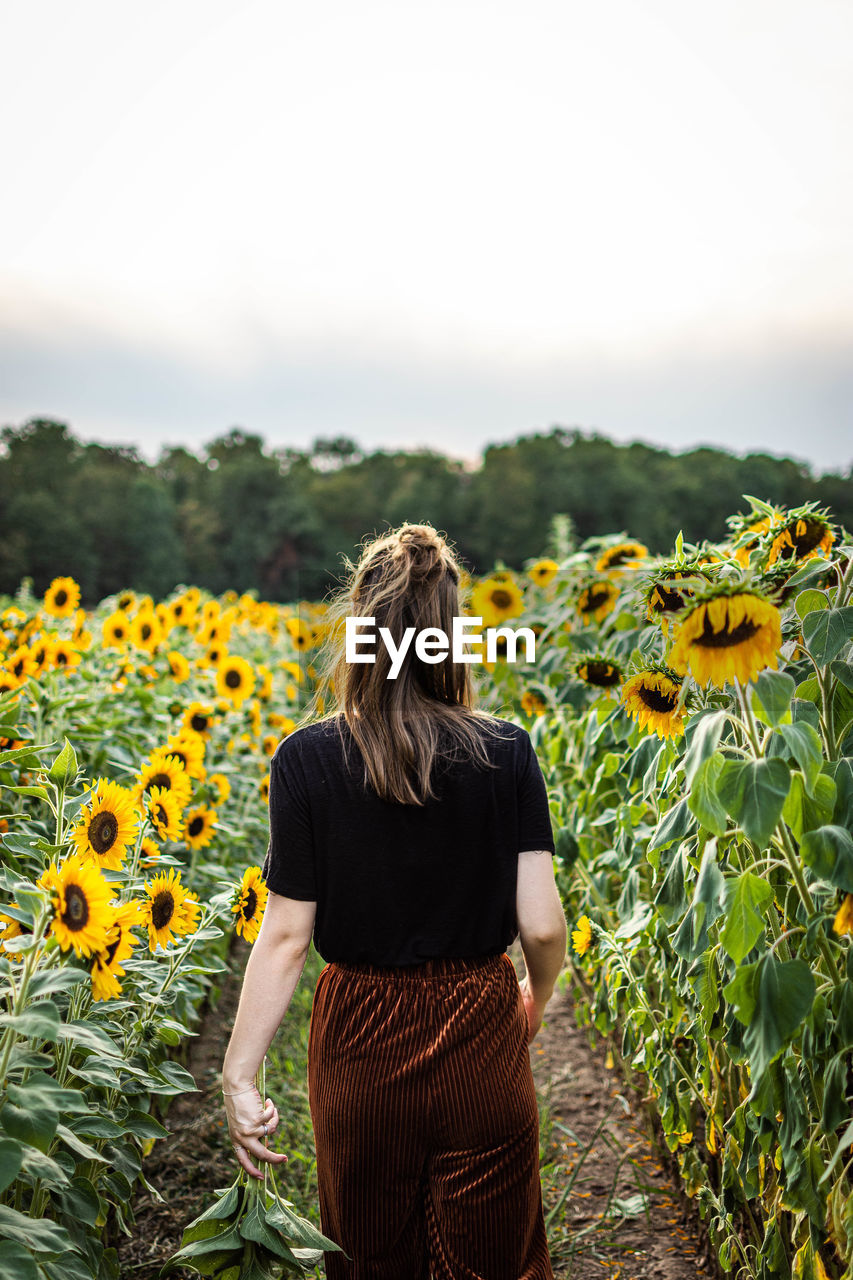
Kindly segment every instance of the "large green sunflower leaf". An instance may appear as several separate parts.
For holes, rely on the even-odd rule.
[[[23,1244],[10,1240],[1,1240],[0,1245],[0,1272],[6,1280],[40,1280],[40,1274],[39,1268],[32,1254]]]
[[[803,620],[803,634],[807,647],[818,666],[824,666],[837,658],[853,635],[853,605],[837,609],[827,609],[815,610],[807,614]]]
[[[853,893],[853,838],[846,828],[833,825],[826,825],[803,834],[800,846],[802,860],[822,879],[849,893]]]
[[[803,1022],[812,1007],[815,993],[815,981],[808,963],[798,959],[780,962],[772,952],[767,952],[758,963],[756,1002],[753,1016],[744,1034],[744,1044],[749,1054],[752,1077],[761,1075]]]
[[[694,774],[688,800],[688,806],[703,828],[718,837],[724,836],[727,827],[727,817],[726,810],[720,801],[717,792],[717,783],[725,761],[721,755],[715,754],[707,758]]]
[[[758,676],[753,689],[753,708],[765,724],[774,727],[779,726],[786,718],[790,719],[790,706],[795,690],[795,681],[787,672],[765,669]]]
[[[720,941],[727,954],[739,965],[763,933],[764,925],[762,914],[773,897],[773,890],[765,880],[748,871],[726,882],[725,896],[726,922],[720,934]]]
[[[791,789],[783,807],[783,818],[798,841],[802,839],[804,832],[815,829],[829,822],[834,816],[837,792],[836,783],[825,773],[821,773],[817,778],[812,796],[807,794],[805,780],[802,774],[795,771],[792,777]]]
[[[809,794],[813,794],[816,781],[824,762],[823,751],[820,735],[812,725],[804,722],[779,725],[773,737],[777,741],[781,738],[787,751],[796,761],[803,773]]]
[[[747,837],[761,849],[766,847],[779,820],[790,788],[791,776],[787,765],[780,759],[743,760],[726,760],[717,782],[717,795],[727,811],[736,821]]]
[[[2,1138],[0,1142],[0,1195],[16,1179],[21,1168],[22,1160],[22,1154],[21,1143],[8,1138]]]

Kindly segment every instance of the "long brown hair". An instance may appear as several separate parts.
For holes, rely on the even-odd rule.
[[[398,647],[407,628],[440,628],[451,639],[453,616],[460,616],[460,566],[447,540],[431,524],[406,524],[362,543],[358,564],[344,557],[349,579],[327,604],[327,637],[314,665],[319,673],[318,690],[303,719],[335,720],[346,753],[346,725],[362,754],[365,779],[384,800],[420,805],[433,796],[432,775],[436,760],[474,759],[485,767],[494,767],[485,746],[488,736],[501,737],[496,717],[477,708],[469,663],[454,662],[450,652],[438,663],[424,663],[410,645],[396,679],[388,679],[391,659],[377,632],[385,626]],[[345,617],[349,615],[375,618],[376,640],[374,663],[347,663],[344,642]],[[312,712],[329,691],[336,706],[315,719]]]

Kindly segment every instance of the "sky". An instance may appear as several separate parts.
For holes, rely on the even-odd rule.
[[[197,448],[237,425],[275,444],[307,447],[317,436],[348,435],[366,449],[426,447],[473,460],[487,444],[562,425],[681,450],[700,444],[790,454],[823,471],[853,464],[853,6],[846,0],[457,0],[311,0],[149,0],[145,6],[106,0],[32,0],[0,10],[0,144],[7,183],[0,213],[0,424],[17,425],[34,416],[60,418],[81,438],[136,445],[150,458],[166,443]]]

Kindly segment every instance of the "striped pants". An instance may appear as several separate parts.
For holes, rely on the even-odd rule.
[[[527,1045],[527,1022],[514,965],[507,954],[478,960],[440,959],[409,967],[383,968],[332,962],[321,971],[314,996],[308,1048],[309,1099],[315,1136],[322,1229],[349,1254],[325,1254],[327,1280],[553,1280],[546,1240],[539,1171],[538,1115]]]

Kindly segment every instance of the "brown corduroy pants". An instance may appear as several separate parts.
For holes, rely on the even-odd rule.
[[[410,967],[387,968],[331,962],[321,971],[314,996],[308,1048],[309,1099],[315,1135],[322,1228],[349,1256],[325,1254],[327,1280],[553,1280],[544,1226],[539,1168],[538,1115],[527,1045],[527,1022],[514,965],[506,953],[485,960],[441,959]]]

